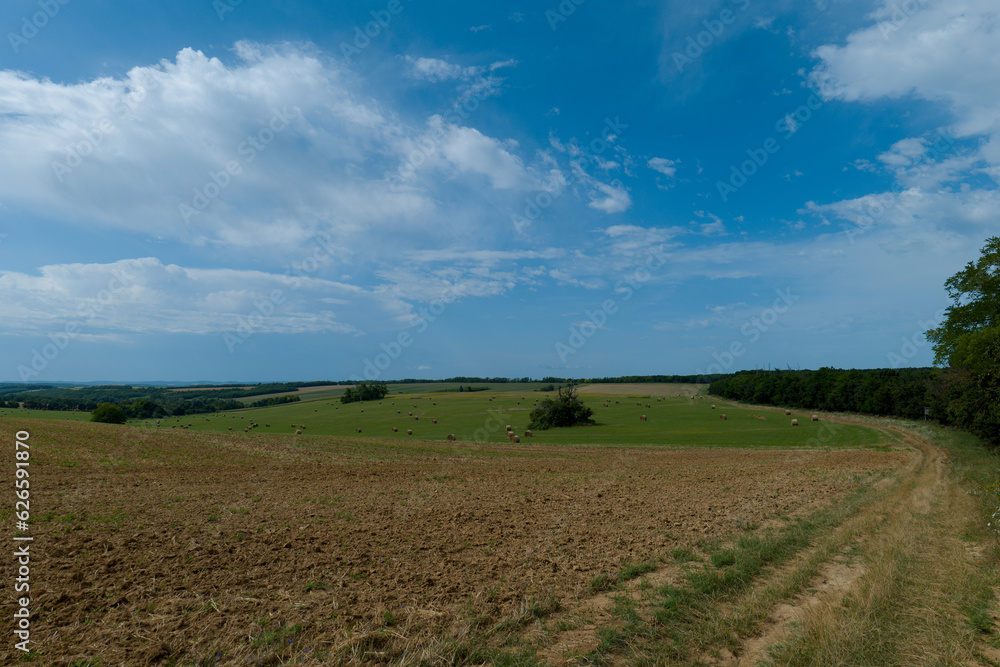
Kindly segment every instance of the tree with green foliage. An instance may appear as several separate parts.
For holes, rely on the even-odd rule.
[[[529,415],[530,423],[528,429],[544,430],[551,428],[591,424],[595,423],[592,418],[593,410],[585,405],[577,395],[574,387],[570,386],[565,391],[560,389],[557,396],[544,399]]]
[[[361,401],[380,400],[388,394],[388,388],[385,382],[361,382],[352,389],[348,387],[340,399],[342,404]]]
[[[91,412],[91,420],[89,421],[104,423],[121,424],[125,423],[127,419],[126,414],[122,408],[112,403],[103,403]]]
[[[978,260],[973,262],[947,280],[945,286],[953,303],[946,311],[945,321],[939,327],[926,331],[927,338],[934,343],[935,363],[949,366],[945,384],[948,400],[948,410],[955,422],[995,445],[1000,445],[1000,237],[990,237],[987,241]]]

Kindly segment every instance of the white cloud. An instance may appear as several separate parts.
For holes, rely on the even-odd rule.
[[[1000,164],[1000,44],[995,29],[1000,19],[1000,7],[992,0],[927,0],[916,5],[914,12],[903,13],[896,2],[887,2],[870,16],[876,23],[850,35],[844,45],[825,45],[814,52],[823,62],[812,72],[811,79],[826,97],[852,101],[865,101],[912,96],[946,104],[955,117],[951,130],[957,137],[988,136],[990,141],[980,149],[980,156],[995,167]]]
[[[672,178],[676,175],[677,166],[680,162],[670,159],[655,157],[648,160],[647,165],[652,169],[668,177]]]
[[[386,176],[409,157],[428,132],[424,119],[411,120],[362,92],[356,74],[307,45],[260,45],[241,42],[234,49],[234,63],[226,63],[189,48],[179,52],[175,60],[131,69],[124,77],[62,84],[12,71],[0,71],[0,198],[8,206],[70,224],[122,229],[139,235],[221,248],[255,248],[294,257],[308,238],[328,233],[364,256],[385,252],[386,243],[439,245],[445,236],[468,236],[483,214],[464,215],[449,227],[439,224],[443,205],[481,206],[484,189],[531,189],[535,184],[516,146],[455,122],[445,124],[446,138],[435,150],[440,163],[451,170],[452,181],[419,183],[420,187],[392,187]],[[486,78],[471,77],[468,87],[483,95],[497,93],[495,71],[517,64],[509,60],[471,69]],[[428,76],[469,75],[440,60],[421,64]]]
[[[280,274],[244,270],[192,268],[163,263],[155,258],[140,258],[104,264],[64,264],[43,266],[36,275],[0,270],[0,291],[5,295],[4,324],[8,334],[46,334],[66,331],[69,324],[74,335],[101,335],[131,333],[149,334],[170,333],[205,334],[231,332],[254,316],[251,331],[273,333],[359,333],[359,327],[379,322],[390,323],[399,304],[391,297],[343,283],[317,278],[303,271]]]

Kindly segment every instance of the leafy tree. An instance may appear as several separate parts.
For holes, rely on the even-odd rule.
[[[103,403],[91,412],[91,421],[95,422],[119,424],[125,423],[127,418],[123,409],[115,404],[109,403]]]
[[[129,407],[129,413],[136,418],[145,419],[152,417],[156,414],[160,407],[154,402],[147,399],[140,399],[133,402]]]
[[[360,401],[379,400],[385,397],[388,393],[388,388],[385,382],[361,382],[353,389],[347,388],[340,399],[343,404]]]
[[[946,318],[942,325],[925,333],[933,343],[936,363],[949,365],[952,371],[948,376],[948,410],[957,423],[996,445],[1000,445],[1000,237],[990,237],[987,241],[978,260],[973,262],[947,280],[945,286],[953,303],[946,311]]]
[[[593,412],[591,408],[587,407],[577,395],[572,385],[564,391],[560,389],[557,396],[544,399],[529,415],[530,423],[528,429],[544,430],[550,428],[571,426],[594,423],[592,416]]]

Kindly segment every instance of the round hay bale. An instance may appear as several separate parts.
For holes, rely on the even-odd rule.
[[[412,435],[413,431],[411,429],[407,429],[406,434],[408,435]]]
[[[515,435],[514,437],[513,435],[513,441],[515,444],[519,444],[520,442],[520,437]]]
[[[727,416],[725,414],[721,414],[720,416],[720,420],[727,420]]]
[[[392,430],[393,433],[398,432],[398,428],[397,427],[393,427]]]
[[[792,419],[791,421],[791,425],[794,426],[798,426],[798,420],[796,419]]]
[[[300,435],[302,432],[302,431],[297,429],[295,432],[296,435]]]
[[[456,440],[456,436],[453,434],[448,434],[447,439],[450,441],[454,441]]]
[[[532,437],[533,435],[532,431],[530,430],[526,430],[525,432],[525,436],[528,437]]]
[[[790,416],[791,415],[791,411],[785,408],[784,413],[786,416]]]
[[[819,416],[815,414],[812,414],[811,417],[811,421],[815,422],[819,421]]]
[[[359,433],[363,432],[362,431],[362,429],[360,428],[356,428],[356,432]]]

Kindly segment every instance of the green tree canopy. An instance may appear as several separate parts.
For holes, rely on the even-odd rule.
[[[946,311],[946,318],[942,325],[925,333],[927,338],[933,342],[937,363],[950,365],[949,383],[950,407],[957,422],[995,444],[1000,444],[1000,237],[990,237],[987,241],[978,260],[967,264],[965,268],[947,280],[945,286],[953,303]]]
[[[112,403],[103,403],[91,412],[91,421],[105,423],[122,424],[126,422],[126,414],[122,408]]]
[[[530,423],[528,428],[542,430],[550,428],[571,426],[594,423],[592,416],[593,412],[591,408],[587,407],[577,395],[573,386],[564,391],[560,389],[557,396],[544,399],[529,415]]]

